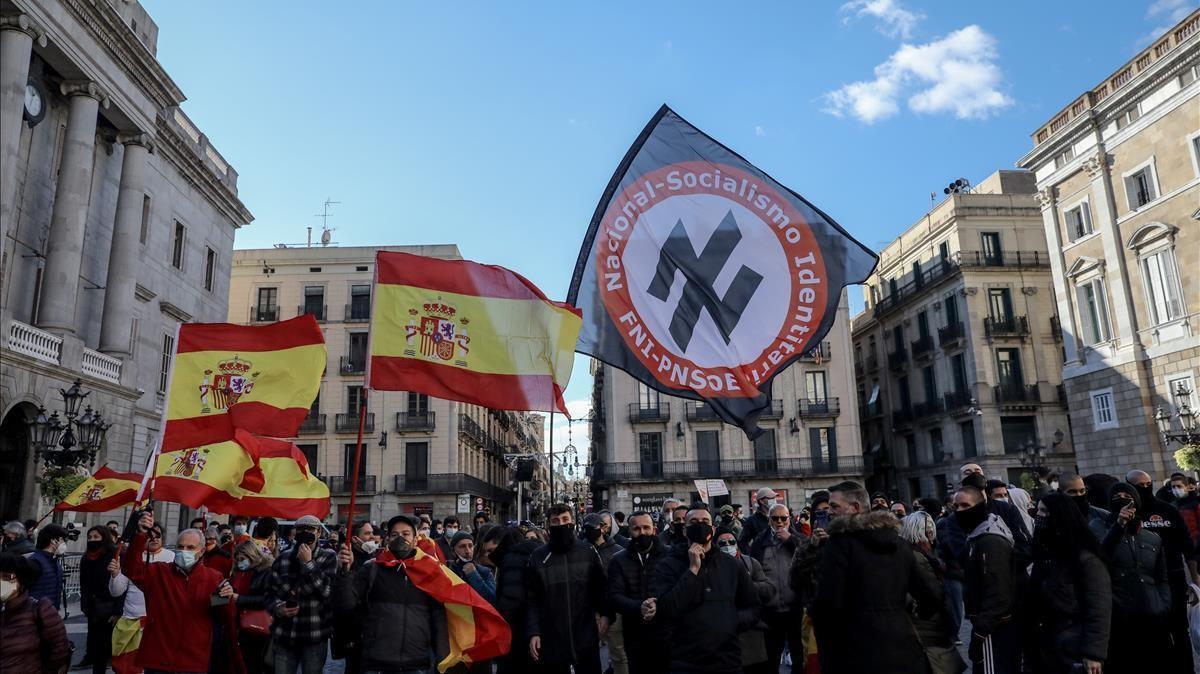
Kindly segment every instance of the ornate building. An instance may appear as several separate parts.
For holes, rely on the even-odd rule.
[[[157,27],[138,2],[127,0],[0,0],[0,363],[0,518],[37,517],[49,508],[40,498],[27,425],[41,406],[60,410],[57,391],[79,377],[92,394],[86,401],[113,423],[97,460],[119,471],[142,471],[160,425],[172,336],[181,321],[221,321],[226,316],[230,255],[236,230],[254,219],[237,196],[238,175],[179,107],[185,97],[155,58]],[[172,506],[166,519],[173,528],[178,507]]]
[[[1176,469],[1171,452],[1179,447],[1163,440],[1155,418],[1157,411],[1174,416],[1185,398],[1196,411],[1200,370],[1200,79],[1200,11],[1195,11],[1094,87],[1082,93],[1031,135],[1035,147],[1017,162],[1035,173],[1044,232],[1049,244],[1057,313],[1062,319],[1065,365],[1063,374],[1081,471],[1121,474],[1136,466],[1160,478]],[[1181,385],[1192,394],[1177,395]],[[1168,423],[1180,430],[1177,418]]]

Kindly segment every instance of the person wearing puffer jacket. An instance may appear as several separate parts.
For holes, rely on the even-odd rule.
[[[1113,610],[1108,656],[1104,669],[1105,674],[1118,674],[1167,671],[1163,658],[1168,645],[1169,634],[1166,622],[1170,606],[1170,589],[1162,540],[1158,535],[1141,527],[1141,520],[1136,516],[1141,497],[1133,486],[1119,481],[1109,489],[1110,527],[1100,545],[1101,553],[1107,564],[1112,586]]]
[[[1013,535],[1001,517],[988,511],[988,505],[982,492],[974,487],[963,485],[955,495],[953,504],[955,521],[967,534],[966,559],[964,565],[965,611],[972,624],[972,635],[968,650],[973,671],[1001,674],[1016,674],[1019,666],[1019,633],[1013,617],[1016,597]]]
[[[508,624],[512,632],[512,647],[507,655],[497,659],[497,674],[520,674],[534,670],[536,665],[532,662],[527,648],[521,646],[528,643],[528,635],[525,630],[527,605],[525,575],[531,553],[542,544],[540,540],[532,539],[526,540],[523,533],[516,527],[497,527],[488,532],[485,543],[496,542],[496,546],[490,557],[496,562],[495,583],[495,607]]]

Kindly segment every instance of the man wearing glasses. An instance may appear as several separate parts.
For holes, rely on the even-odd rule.
[[[319,674],[323,669],[327,655],[327,644],[332,632],[332,612],[329,601],[337,565],[337,556],[333,550],[318,547],[317,540],[324,527],[319,519],[311,515],[304,515],[295,522],[295,546],[288,552],[279,556],[272,565],[269,594],[279,602],[272,626],[275,674],[294,674],[298,668],[305,674]]]
[[[764,574],[778,589],[771,602],[763,607],[762,617],[768,628],[766,634],[766,647],[769,665],[777,669],[786,642],[796,656],[803,652],[803,639],[801,631],[803,606],[790,581],[791,566],[801,535],[792,525],[789,507],[784,504],[776,504],[769,509],[769,528],[757,536],[750,545],[750,556],[761,564]]]

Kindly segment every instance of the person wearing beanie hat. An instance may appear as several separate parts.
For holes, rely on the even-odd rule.
[[[890,506],[890,501],[884,492],[876,492],[872,494],[870,508],[872,510],[888,510]]]
[[[727,504],[722,506],[719,512],[720,521],[719,525],[728,528],[733,534],[735,538],[740,538],[743,527],[741,521],[735,515],[733,505]]]
[[[496,597],[495,591],[496,587],[494,573],[485,566],[474,564],[474,538],[469,532],[459,531],[450,540],[450,546],[454,557],[447,563],[451,570],[464,580],[479,594],[490,603],[494,604]]]

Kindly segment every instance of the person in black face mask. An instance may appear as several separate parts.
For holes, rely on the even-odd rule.
[[[600,640],[607,633],[609,622],[605,589],[605,570],[595,549],[577,537],[571,507],[556,503],[548,509],[549,543],[531,552],[526,579],[528,599],[526,616],[529,656],[542,667],[537,670],[546,674],[567,674],[573,665],[576,674],[600,674]]]
[[[79,569],[81,610],[88,617],[88,630],[85,655],[78,666],[90,665],[93,671],[102,674],[106,670],[111,653],[111,639],[114,617],[120,617],[123,602],[112,597],[108,590],[109,574],[107,567],[114,557],[115,545],[111,531],[105,526],[92,526],[87,533],[87,551],[80,560]]]
[[[1152,476],[1143,471],[1135,470],[1126,474],[1126,481],[1137,490],[1140,501],[1137,516],[1143,528],[1159,535],[1162,540],[1171,592],[1172,604],[1168,621],[1173,643],[1169,650],[1166,666],[1173,671],[1192,671],[1193,660],[1188,629],[1187,607],[1190,593],[1189,584],[1200,582],[1200,578],[1197,574],[1196,550],[1186,525],[1177,508],[1155,496]]]
[[[649,595],[657,598],[655,616],[669,625],[670,661],[668,669],[658,671],[734,673],[742,672],[739,632],[758,624],[760,607],[756,589],[743,565],[733,556],[719,552],[713,544],[714,531],[711,513],[704,506],[695,506],[687,512],[686,534],[689,544],[673,547],[658,564],[651,578]]]
[[[667,550],[659,540],[652,516],[644,511],[637,511],[628,518],[630,545],[614,556],[608,568],[607,600],[612,611],[619,616],[624,636],[624,642],[630,674],[655,674],[668,671],[670,652],[666,622],[657,616],[657,599],[649,594],[649,580]]]
[[[954,519],[967,536],[964,567],[965,611],[972,624],[972,635],[968,651],[972,664],[972,671],[1014,674],[1018,671],[1019,658],[1018,633],[1014,618],[1016,591],[1014,587],[1014,547],[1012,534],[1000,516],[990,513],[983,493],[975,487],[964,486],[953,496]]]
[[[1102,540],[1108,528],[1109,512],[1092,504],[1088,488],[1083,477],[1077,474],[1060,475],[1058,492],[1069,498],[1083,518],[1089,530],[1098,541]]]
[[[688,511],[688,507],[684,505],[680,505],[675,507],[671,514],[670,528],[660,532],[659,537],[664,546],[669,548],[676,545],[685,544],[687,542],[685,533],[686,521],[686,515]]]

